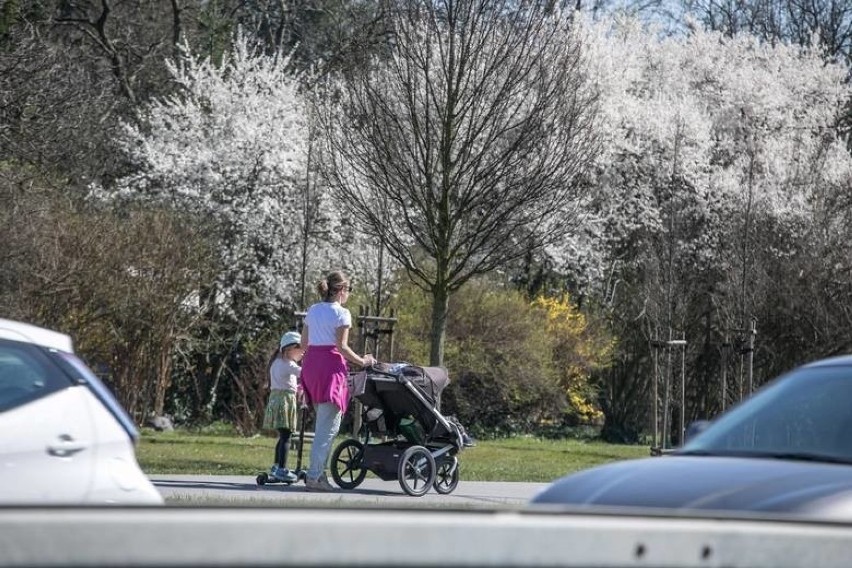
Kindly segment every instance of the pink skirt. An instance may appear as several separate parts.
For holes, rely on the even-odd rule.
[[[348,368],[344,358],[335,345],[309,345],[302,362],[301,377],[301,383],[308,400],[311,404],[334,403],[342,413],[346,411],[349,401],[348,376]]]

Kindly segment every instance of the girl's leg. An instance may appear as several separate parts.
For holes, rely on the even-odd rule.
[[[275,462],[279,468],[286,469],[287,459],[290,447],[291,429],[279,428],[277,429],[279,436],[276,446],[275,455]]]
[[[316,480],[322,475],[326,467],[330,452],[332,441],[339,431],[341,420],[341,414],[337,406],[333,403],[323,403],[315,405],[316,417],[315,431],[311,451],[310,465],[306,475],[307,479]]]

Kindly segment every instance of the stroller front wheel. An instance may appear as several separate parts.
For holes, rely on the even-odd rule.
[[[355,488],[361,484],[365,478],[367,473],[367,469],[363,467],[364,446],[360,441],[353,439],[349,439],[344,441],[336,447],[332,455],[331,462],[331,471],[332,477],[337,485],[343,489],[349,490]]]
[[[422,446],[415,445],[406,449],[399,462],[398,471],[398,480],[405,493],[412,496],[423,496],[435,482],[436,476],[435,460],[428,449]]]
[[[434,484],[435,491],[443,495],[450,494],[457,488],[459,481],[459,466],[457,458],[453,457],[452,459],[440,461],[437,467],[437,472]]]

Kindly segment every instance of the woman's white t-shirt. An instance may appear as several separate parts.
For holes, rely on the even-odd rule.
[[[336,329],[340,327],[351,327],[351,313],[338,302],[319,302],[311,306],[306,313],[305,322],[308,327],[308,339],[309,345],[323,346],[336,345]]]

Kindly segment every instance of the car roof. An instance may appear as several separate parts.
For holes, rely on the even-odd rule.
[[[821,359],[804,364],[802,368],[824,367],[831,366],[852,366],[852,355],[842,355]]]
[[[0,318],[0,338],[8,339],[33,344],[66,352],[73,353],[73,345],[71,337],[65,334],[26,323]]]

